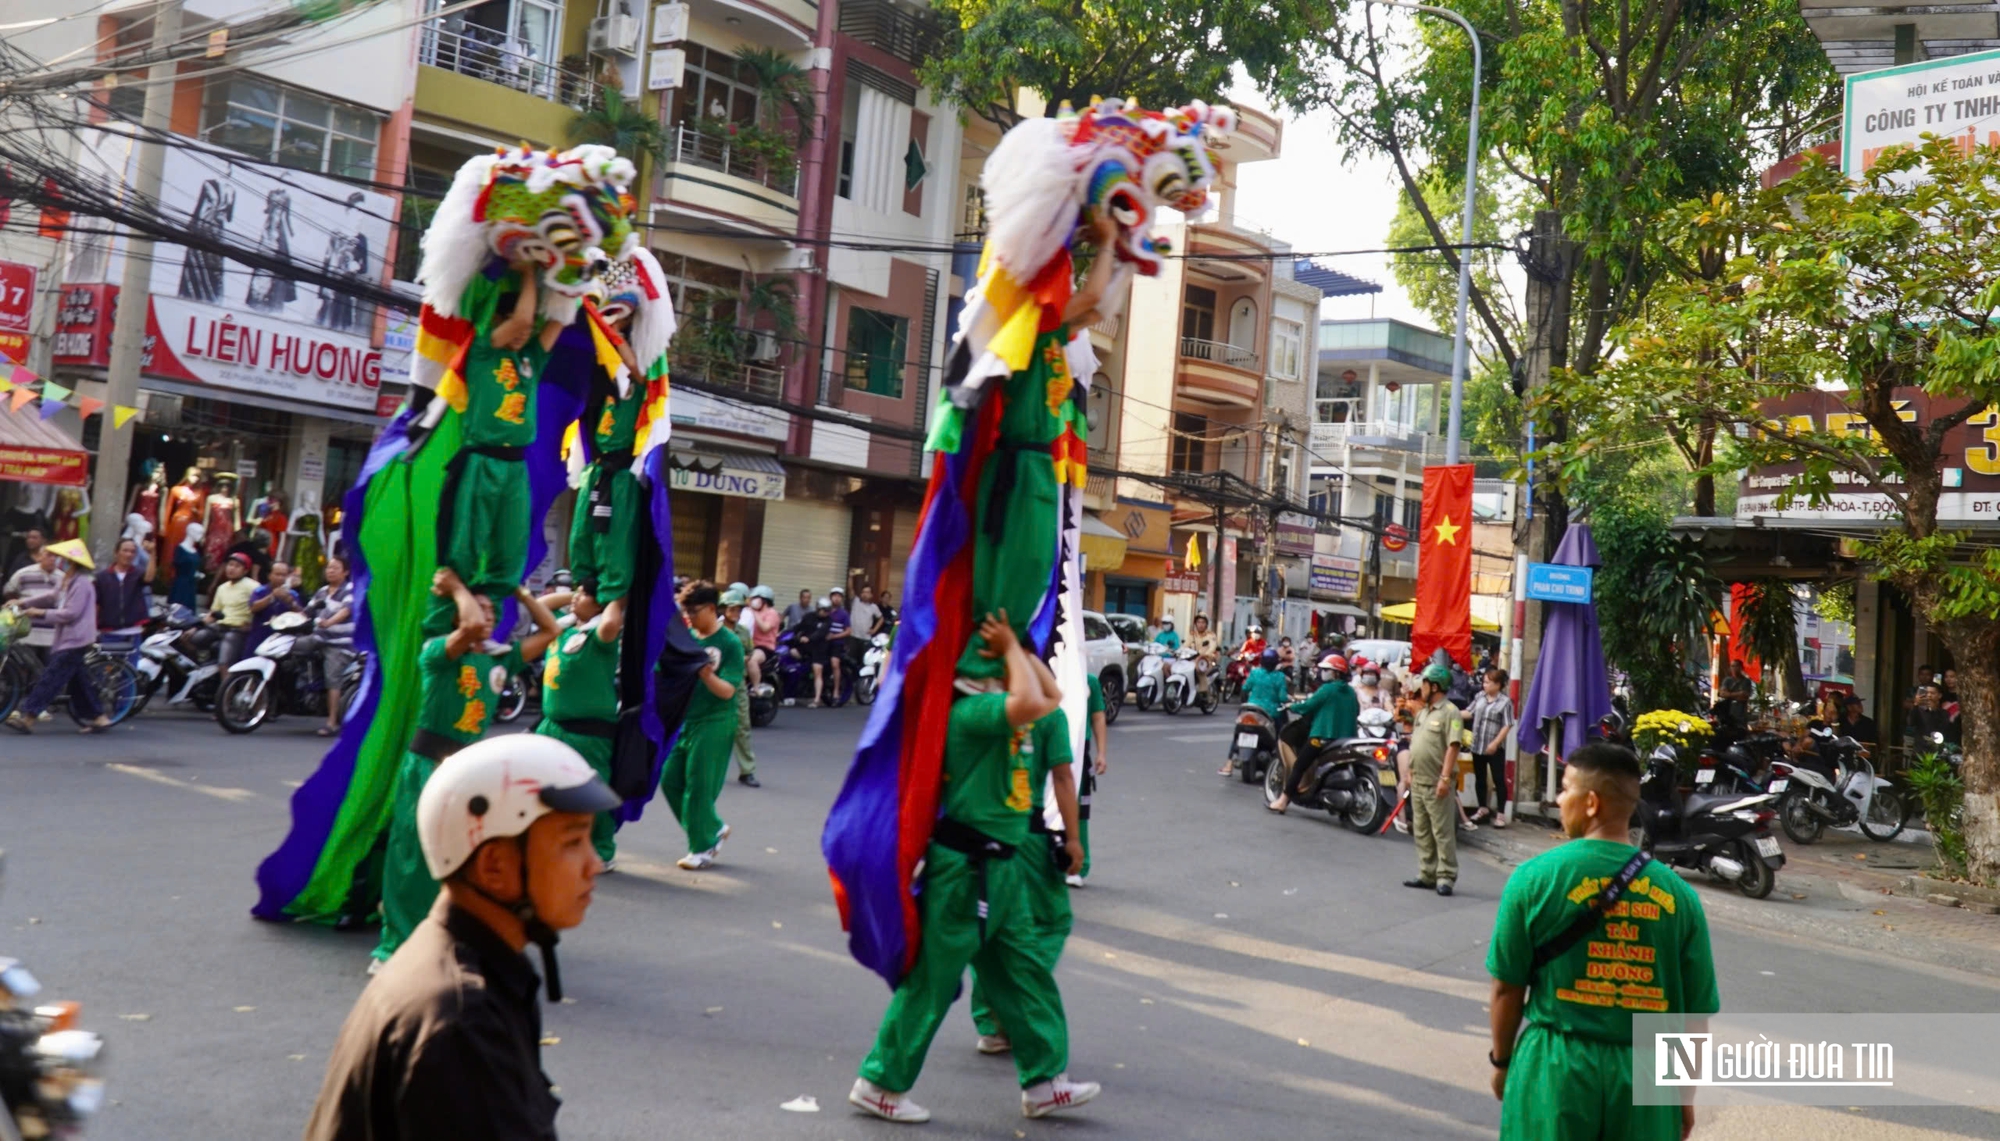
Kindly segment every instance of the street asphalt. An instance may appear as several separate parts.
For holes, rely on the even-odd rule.
[[[1310,812],[1271,819],[1255,790],[1213,775],[1229,733],[1228,716],[1127,711],[1117,725],[1093,820],[1094,868],[1059,975],[1070,1020],[1073,1076],[1105,1084],[1099,1101],[1066,1118],[1023,1120],[1010,1062],[978,1055],[962,1002],[947,1020],[913,1096],[936,1115],[917,1135],[933,1138],[1448,1138],[1493,1136],[1499,1111],[1488,1087],[1485,943],[1508,865],[1503,855],[1463,849],[1460,892],[1449,900],[1399,887],[1416,862],[1406,837],[1361,838]],[[31,739],[0,734],[0,954],[26,960],[52,996],[83,1001],[86,1024],[109,1038],[109,1104],[87,1135],[100,1141],[297,1138],[313,1103],[336,1030],[360,988],[371,936],[252,921],[253,869],[288,829],[288,798],[324,750],[301,718],[235,738],[193,713],[152,712],[104,737],[80,738],[61,720]],[[564,1138],[863,1141],[910,1129],[855,1116],[844,1100],[889,992],[847,955],[818,848],[819,832],[865,714],[792,708],[756,736],[761,790],[728,782],[720,808],[735,830],[715,871],[695,875],[672,866],[686,845],[662,803],[622,834],[619,871],[600,881],[588,923],[561,943],[567,1001],[546,1013],[545,1068],[561,1088]],[[1990,1012],[2000,1008],[2000,943],[1894,943],[1893,922],[1792,898],[1782,874],[1777,895],[1759,904],[1706,885],[1724,1007],[1737,1011]],[[1705,1113],[1697,1138],[1895,1138],[2000,1137],[2000,1111],[1785,1109]]]

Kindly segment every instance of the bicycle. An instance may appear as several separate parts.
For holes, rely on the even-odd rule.
[[[45,657],[25,641],[32,624],[15,610],[0,611],[0,720],[10,716],[46,664]],[[128,662],[105,651],[101,646],[94,644],[85,649],[84,675],[95,688],[103,714],[113,726],[130,716],[140,699],[138,674]],[[57,695],[55,702],[63,705],[74,723],[83,728],[90,722],[64,692]]]

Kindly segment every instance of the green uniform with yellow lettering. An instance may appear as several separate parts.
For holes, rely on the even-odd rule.
[[[1086,674],[1088,694],[1084,732],[1085,749],[1082,764],[1078,766],[1079,814],[1079,839],[1083,849],[1083,861],[1079,875],[1087,880],[1091,869],[1090,829],[1091,807],[1096,788],[1095,763],[1096,759],[1095,718],[1107,710],[1101,683],[1096,674]]]
[[[1678,1105],[1633,1105],[1631,1022],[1634,1013],[1714,1014],[1719,1002],[1704,911],[1697,893],[1657,860],[1646,865],[1594,931],[1536,971],[1533,952],[1565,931],[1637,851],[1631,845],[1579,838],[1521,864],[1507,882],[1498,907],[1486,968],[1496,980],[1528,988],[1523,1029],[1512,1052],[1502,1106],[1500,1137],[1506,1141],[1583,1141],[1604,1138],[1622,1141],[1680,1141],[1681,1111]]]
[[[643,378],[633,377],[627,396],[620,398],[609,386],[586,403],[584,424],[591,434],[593,462],[585,469],[570,532],[570,567],[579,586],[588,588],[601,605],[626,596],[632,584],[637,524],[644,507],[638,478],[631,469],[637,422],[646,397]]]
[[[603,639],[595,622],[567,631],[546,651],[541,704],[542,718],[534,732],[567,743],[586,759],[601,779],[610,782],[614,739],[619,712],[618,679],[620,656],[619,638]],[[615,857],[615,820],[610,812],[598,813],[592,829],[592,843],[599,857],[608,863]]]
[[[735,697],[718,698],[699,680],[695,685],[678,736],[662,772],[661,791],[675,817],[687,835],[690,853],[706,853],[716,848],[722,823],[715,806],[726,776],[736,725]],[[745,654],[741,641],[725,622],[710,636],[695,639],[713,652],[718,678],[739,689],[744,684]]]
[[[429,912],[439,890],[424,859],[417,831],[416,810],[422,790],[443,756],[479,739],[491,720],[508,678],[526,667],[518,642],[495,654],[478,647],[453,660],[446,648],[450,635],[437,635],[425,641],[418,660],[423,694],[416,738],[405,752],[399,771],[382,874],[382,927],[374,958],[387,960]]]
[[[1029,819],[1030,835],[1013,858],[1027,861],[1021,878],[1027,893],[1027,919],[1044,966],[1052,974],[1074,923],[1064,871],[1057,866],[1056,835],[1042,828],[1045,806],[1044,790],[1050,770],[1073,763],[1066,715],[1059,709],[1035,723],[1021,751],[1032,759],[1030,771],[1034,797]],[[970,1011],[977,1030],[984,1035],[999,1034],[1001,1026],[987,997],[983,977],[975,966]]]
[[[519,350],[500,349],[491,342],[490,331],[510,310],[520,287],[518,274],[510,269],[493,282],[476,276],[460,309],[478,331],[462,365],[463,396],[452,404],[461,412],[461,448],[448,466],[439,523],[439,563],[453,569],[468,588],[501,601],[512,593],[524,577],[530,530],[530,491],[523,450],[535,441],[538,380],[548,356],[536,334]]]

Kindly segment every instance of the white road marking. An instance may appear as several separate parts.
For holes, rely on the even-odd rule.
[[[1229,740],[1232,734],[1228,731],[1199,734],[1177,735],[1166,739],[1171,741],[1187,743],[1211,743]]]
[[[110,763],[105,767],[110,770],[168,786],[175,787],[233,802],[240,802],[257,798],[257,793],[247,789],[206,786],[169,776],[155,769],[118,763]]]

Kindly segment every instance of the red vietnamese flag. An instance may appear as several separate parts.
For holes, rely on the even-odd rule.
[[[1472,464],[1425,467],[1416,591],[1416,616],[1411,635],[1413,667],[1420,669],[1440,646],[1466,670],[1472,669],[1470,597],[1473,534],[1472,521],[1473,468]]]

